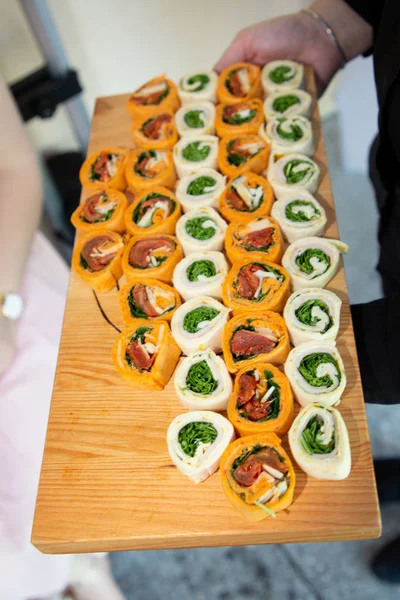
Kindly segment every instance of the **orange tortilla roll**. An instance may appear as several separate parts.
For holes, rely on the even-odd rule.
[[[164,150],[169,149],[171,150],[178,140],[178,134],[175,125],[173,113],[161,112],[150,116],[143,117],[134,121],[131,131],[133,139],[137,147],[145,149],[157,149]]]
[[[295,471],[289,457],[283,449],[279,437],[273,433],[260,433],[240,438],[230,444],[222,455],[220,463],[220,477],[223,490],[227,498],[234,508],[239,511],[244,518],[251,522],[261,521],[268,516],[275,517],[277,512],[284,510],[290,506],[293,501],[294,490],[296,481]]]
[[[163,75],[161,75],[149,81],[133,93],[127,103],[127,107],[133,119],[139,119],[163,112],[176,112],[180,105],[176,87],[174,83]]]
[[[181,305],[180,297],[176,289],[169,285],[158,280],[144,277],[141,277],[136,280],[131,281],[122,286],[119,292],[119,299],[124,322],[127,327],[136,319],[139,318],[148,319],[149,321],[158,320],[170,321],[172,316],[177,308]]]
[[[125,211],[125,223],[127,231],[132,235],[153,234],[166,233],[171,234],[175,233],[175,227],[177,221],[181,215],[181,207],[174,194],[167,188],[160,186],[155,186],[141,194]]]
[[[233,104],[219,104],[216,109],[216,120],[215,125],[218,137],[233,137],[238,135],[257,134],[264,121],[263,105],[260,99],[254,98],[246,101],[239,101]]]
[[[282,255],[282,239],[279,227],[276,221],[270,217],[264,217],[242,223],[235,221],[228,226],[225,239],[225,247],[227,255],[231,263],[244,259],[247,260],[261,261],[266,260],[273,262],[279,262]]]
[[[278,368],[267,362],[258,362],[250,368],[246,366],[238,372],[235,378],[234,388],[227,406],[228,417],[240,436],[267,433],[274,433],[281,436],[287,432],[294,419],[294,408],[293,395],[288,379]]]
[[[217,93],[219,102],[225,104],[234,104],[238,102],[245,101],[255,98],[261,98],[262,94],[261,77],[261,72],[258,66],[243,62],[239,62],[227,68],[219,75],[217,89]]]
[[[128,150],[117,147],[109,147],[91,154],[85,161],[80,170],[79,176],[82,187],[94,190],[101,190],[110,188],[124,191],[126,187],[125,170],[126,159]]]
[[[72,260],[72,268],[81,278],[84,282],[97,292],[101,293],[111,291],[116,285],[122,275],[121,258],[123,253],[124,245],[122,237],[118,233],[105,229],[99,229],[86,235],[79,240],[75,247]]]
[[[263,217],[270,214],[274,199],[272,188],[266,179],[254,173],[247,172],[230,180],[224,190],[220,197],[218,208],[222,215],[228,222],[235,221],[243,222],[252,220],[258,217]]]
[[[183,253],[182,248],[176,237],[166,234],[159,235],[135,235],[131,237],[125,248],[121,263],[125,275],[128,281],[146,278],[154,278],[167,283],[171,283],[174,269],[177,264],[183,257]]]
[[[280,265],[263,260],[253,261],[250,257],[235,262],[222,285],[222,295],[224,304],[232,309],[234,315],[250,311],[259,311],[272,310],[276,312],[282,312],[290,293],[290,277],[286,270]]]
[[[73,213],[71,217],[71,222],[76,229],[87,232],[105,228],[122,234],[125,230],[124,214],[128,204],[126,196],[122,192],[109,188],[111,189],[101,191],[91,196],[82,202]]]
[[[221,172],[228,177],[232,178],[249,171],[258,174],[267,169],[270,152],[270,145],[262,138],[258,135],[253,134],[249,134],[238,137],[226,137],[222,138],[219,144],[218,157],[218,165]]]
[[[145,319],[135,319],[128,328],[122,331],[116,338],[112,351],[112,359],[119,374],[131,387],[159,390],[163,389],[170,379],[180,356],[180,350],[172,336],[167,322],[163,321],[150,322]]]
[[[145,191],[155,186],[163,186],[172,189],[176,181],[176,174],[171,151],[150,149],[150,150],[137,149],[131,152],[126,162],[126,179],[128,188],[134,195]]]
[[[224,329],[222,343],[223,354],[227,368],[231,373],[235,373],[246,366],[251,367],[258,362],[266,361],[278,366],[284,363],[288,355],[290,347],[287,327],[282,317],[277,313],[270,311],[259,312],[255,311],[249,311],[235,316],[229,320]]]

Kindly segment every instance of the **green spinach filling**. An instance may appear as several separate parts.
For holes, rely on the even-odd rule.
[[[202,128],[206,125],[203,119],[204,113],[204,111],[200,110],[192,110],[187,112],[186,112],[184,116],[184,120],[187,126],[191,128]]]
[[[291,80],[294,78],[295,74],[294,70],[290,66],[285,65],[278,66],[269,73],[269,77],[272,82],[276,84],[282,84]]]
[[[312,316],[312,310],[314,307],[318,307],[327,315],[329,319],[324,329],[320,331],[321,335],[325,333],[332,327],[334,323],[328,307],[326,303],[321,300],[317,299],[308,300],[295,310],[295,315],[299,322],[303,324],[311,327],[315,327],[318,323],[320,319],[316,316]]]
[[[287,219],[296,222],[308,222],[312,220],[317,216],[321,214],[320,210],[316,208],[313,202],[309,201],[301,200],[294,200],[286,205],[285,210],[285,215]],[[308,206],[313,209],[314,213],[312,217],[309,217],[305,211],[299,210],[295,212],[292,208],[299,207],[306,207]]]
[[[272,105],[273,110],[276,112],[283,113],[293,106],[301,102],[299,97],[293,94],[288,95],[280,96],[275,99]]]
[[[205,396],[213,394],[218,386],[218,381],[215,379],[209,366],[205,360],[202,360],[190,366],[186,378],[186,388],[193,392],[193,393]]]
[[[213,220],[206,216],[200,217],[195,217],[186,221],[185,226],[186,233],[190,236],[196,239],[201,241],[209,239],[215,235],[217,226]],[[210,221],[216,226],[209,226],[204,227],[205,223]]]
[[[322,387],[331,388],[334,384],[330,375],[328,373],[318,378],[317,370],[320,365],[328,363],[334,365],[336,371],[339,385],[341,378],[341,374],[339,366],[335,358],[331,354],[324,352],[316,352],[305,356],[300,363],[298,370],[307,383],[314,387]]]
[[[183,158],[191,162],[197,162],[204,161],[208,156],[210,154],[211,148],[207,143],[199,141],[195,141],[190,143],[183,149],[182,154]]]
[[[299,125],[295,123],[291,123],[289,127],[289,131],[283,128],[283,124],[286,119],[282,119],[276,129],[277,133],[281,138],[289,141],[296,142],[300,140],[303,136],[303,130]]]
[[[199,92],[205,89],[208,84],[210,80],[209,76],[205,74],[197,74],[190,77],[187,81],[191,88],[186,87],[186,89],[182,84],[181,86],[185,91],[194,92]]]
[[[219,313],[217,309],[209,307],[204,306],[200,306],[187,313],[184,318],[183,322],[183,326],[184,330],[190,333],[196,333],[200,331],[199,324],[207,321],[211,321],[217,317]]]
[[[184,453],[190,457],[194,457],[200,444],[212,444],[216,439],[219,433],[211,422],[193,421],[181,428],[178,435],[178,441]]]
[[[176,202],[170,198],[161,194],[157,193],[151,193],[142,200],[136,207],[133,212],[132,217],[132,221],[137,224],[148,210],[151,210],[152,207],[147,207],[143,212],[143,204],[150,200],[154,200],[157,199],[161,201],[167,201],[169,209],[169,217],[175,210],[176,206]],[[153,225],[153,218],[146,227],[149,227]]]
[[[207,176],[201,176],[191,181],[187,188],[188,195],[195,196],[199,196],[209,192],[206,192],[207,188],[214,187],[217,183],[215,179],[211,177]]]
[[[300,443],[303,448],[309,455],[320,454],[318,455],[329,454],[335,450],[335,434],[327,445],[320,440],[323,439],[323,435],[321,431],[324,421],[318,415],[314,415],[308,422],[301,435]]]
[[[228,118],[224,116],[223,118],[223,122],[233,125],[241,125],[245,123],[247,123],[253,120],[257,113],[256,109],[251,109],[248,114],[247,116],[243,116],[239,113],[243,111],[241,111],[233,114],[232,117]]]
[[[330,257],[326,253],[319,249],[313,248],[307,248],[295,258],[295,262],[301,271],[309,275],[313,274],[315,270],[315,266],[311,263],[311,258],[316,258],[320,263],[324,263],[326,266],[323,273],[317,273],[312,279],[326,272],[329,268],[331,264]]]
[[[312,163],[304,160],[298,159],[294,159],[287,162],[284,167],[283,170],[284,175],[288,184],[296,184],[302,181],[307,177],[312,175],[314,171],[314,167]],[[294,170],[299,166],[303,166],[303,170]]]
[[[191,282],[198,282],[200,276],[203,276],[209,278],[216,276],[216,270],[215,265],[212,261],[208,260],[199,260],[190,264],[186,271],[187,278]]]

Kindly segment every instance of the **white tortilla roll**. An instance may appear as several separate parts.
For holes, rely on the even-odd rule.
[[[221,411],[226,409],[228,400],[232,391],[232,381],[224,361],[211,350],[206,351],[193,354],[182,360],[175,373],[174,382],[175,388],[178,398],[182,404],[190,410],[210,410]]]
[[[202,101],[208,101],[215,104],[217,101],[217,89],[218,75],[212,70],[204,70],[202,71],[197,71],[187,74],[180,79],[177,87],[180,100],[182,105],[193,102]]]
[[[337,336],[340,324],[340,315],[342,302],[338,296],[332,292],[318,288],[307,288],[293,293],[289,298],[284,309],[283,316],[289,331],[290,339],[293,345],[296,346],[304,342],[313,341],[335,340]]]
[[[304,406],[317,402],[324,406],[331,406],[339,404],[342,395],[346,386],[346,376],[342,359],[333,340],[327,340],[319,342],[310,341],[300,344],[291,350],[285,364],[285,373],[289,380],[298,403]]]
[[[351,453],[348,432],[344,421],[339,411],[333,408],[328,408],[315,403],[301,410],[291,426],[288,436],[291,451],[299,467],[309,475],[317,479],[332,480],[341,480],[347,478],[351,470]]]
[[[196,483],[204,481],[218,469],[221,456],[226,448],[235,436],[233,426],[224,416],[211,411],[199,410],[178,415],[171,423],[167,432],[167,443],[170,457],[177,468]]]
[[[189,355],[203,350],[210,349],[218,353],[222,348],[222,335],[224,327],[227,321],[230,310],[214,298],[205,296],[202,296],[192,299],[186,302],[177,309],[172,317],[171,326],[172,335],[184,354]]]
[[[264,103],[264,113],[267,122],[272,119],[279,117],[287,117],[295,115],[300,115],[311,119],[312,107],[312,96],[307,92],[303,90],[289,90],[291,91],[283,92],[279,91],[269,94]]]
[[[289,60],[278,60],[267,63],[263,68],[261,74],[261,81],[265,96],[275,91],[284,92],[304,87],[304,68],[302,64]]]
[[[311,158],[305,155],[296,153],[288,154],[275,160],[274,152],[268,166],[268,179],[278,200],[289,193],[296,193],[300,191],[308,191],[311,195],[317,191],[320,177],[320,168]]]
[[[207,207],[202,207],[190,211],[181,216],[176,225],[176,235],[183,248],[184,252],[186,256],[194,252],[214,250],[220,251],[223,247],[227,225],[226,223],[213,208]]]
[[[227,275],[228,271],[228,266],[224,254],[217,251],[201,251],[203,252],[192,253],[178,263],[173,274],[173,284],[175,288],[185,301],[202,296],[210,296],[218,300],[222,300],[222,283]]]
[[[272,145],[273,152],[280,154],[300,153],[311,157],[315,152],[315,145],[311,121],[303,116],[296,115],[291,117],[281,117],[272,119],[266,124],[262,124],[259,130],[259,135]]]
[[[173,158],[178,177],[181,178],[202,168],[208,168],[217,169],[218,146],[219,142],[217,136],[208,135],[186,135],[173,147]]]
[[[304,237],[290,244],[283,256],[282,261],[282,265],[290,274],[293,291],[311,287],[324,288],[339,269],[340,253],[346,253],[348,250],[348,245],[340,241],[317,237]]]
[[[186,104],[179,109],[175,115],[175,122],[177,130],[180,136],[194,135],[195,136],[208,134],[212,135],[215,131],[215,118],[216,112],[215,105],[207,101],[198,101]]]
[[[287,241],[291,243],[301,238],[313,236],[323,236],[325,231],[327,220],[326,214],[324,209],[318,201],[308,191],[300,191],[296,192],[290,192],[284,195],[272,205],[271,216],[276,219]]]
[[[184,176],[178,183],[175,194],[181,205],[184,212],[204,206],[208,206],[214,208],[218,208],[219,197],[220,197],[226,184],[226,177],[219,173],[215,170],[210,168],[202,168],[194,173]]]

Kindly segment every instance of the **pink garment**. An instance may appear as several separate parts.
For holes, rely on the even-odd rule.
[[[58,350],[68,278],[68,268],[42,234],[36,234],[24,282],[23,293],[26,308],[19,325],[17,337],[17,355],[11,367],[0,379],[0,600],[20,600],[47,595],[62,589],[66,585],[71,563],[71,556],[54,556],[42,554],[31,545],[30,538],[53,382]]]

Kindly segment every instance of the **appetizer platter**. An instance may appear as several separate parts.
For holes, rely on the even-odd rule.
[[[44,552],[60,553],[360,539],[380,536],[381,525],[364,404],[341,255],[348,250],[338,233],[313,77],[310,69],[291,61],[275,61],[261,68],[240,62],[218,75],[211,71],[190,72],[176,83],[160,75],[130,94],[97,99],[88,156],[81,169],[82,199],[72,218],[77,234],[31,542]]]

